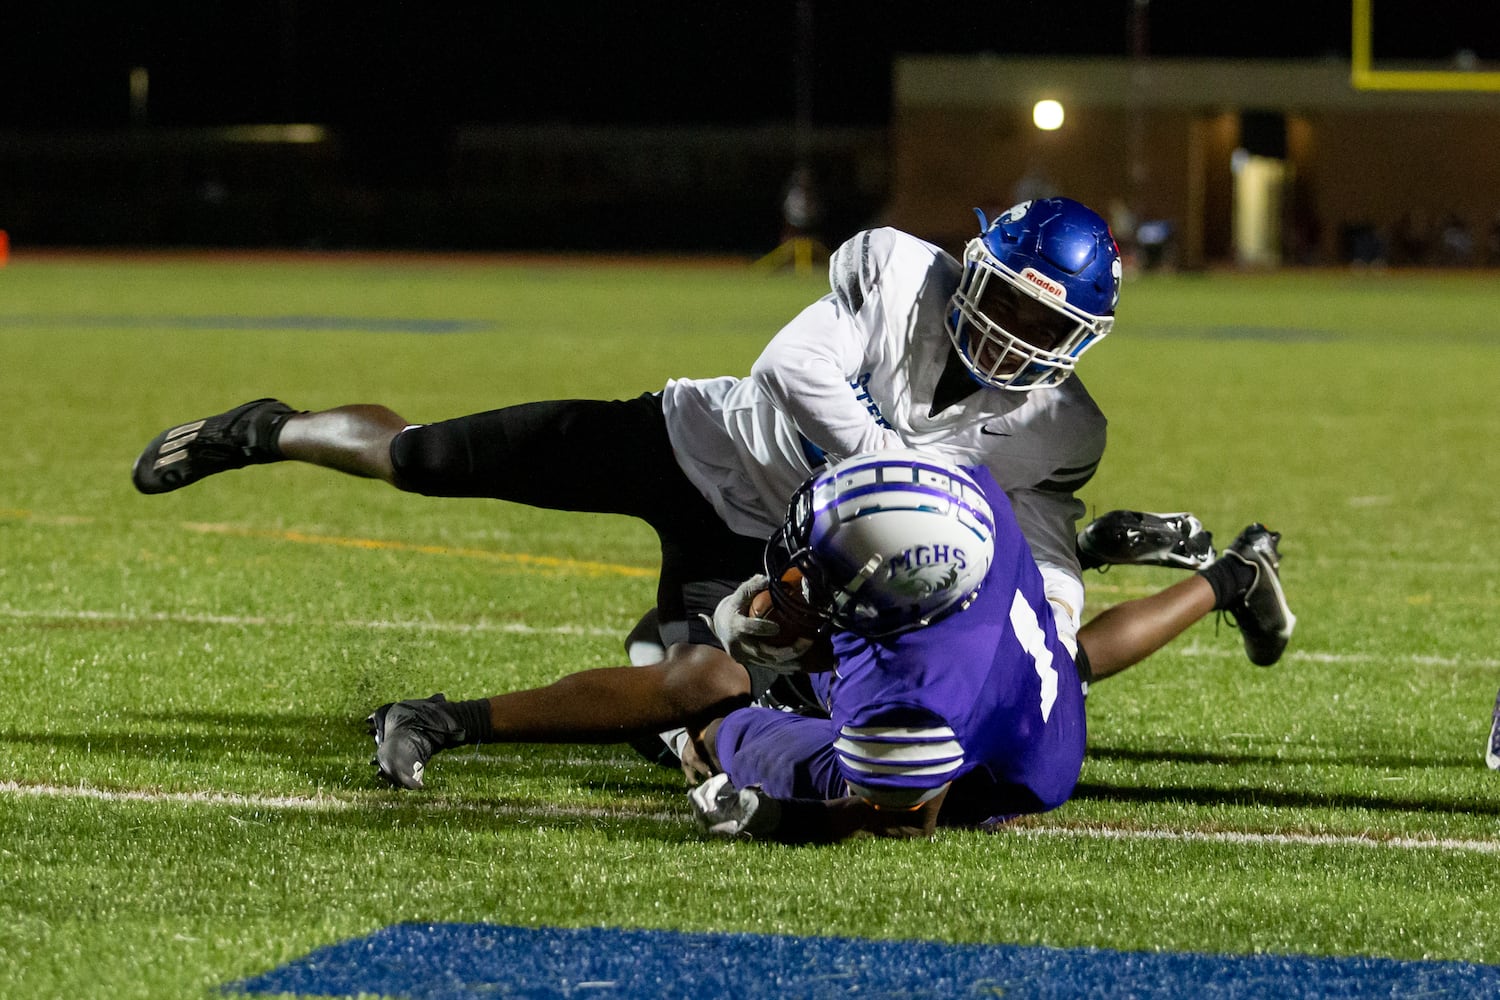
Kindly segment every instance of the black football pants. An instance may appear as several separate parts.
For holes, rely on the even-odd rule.
[[[664,643],[688,641],[718,645],[710,629],[697,615],[711,614],[721,598],[749,576],[761,570],[764,540],[732,533],[683,472],[673,456],[659,394],[649,393],[628,401],[564,400],[523,404],[407,429],[393,439],[391,456],[399,489],[430,496],[495,498],[550,509],[631,515],[653,526],[661,542],[661,565],[657,601]]]

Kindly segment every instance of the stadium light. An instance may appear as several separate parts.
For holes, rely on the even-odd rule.
[[[1036,127],[1044,131],[1054,131],[1061,127],[1065,116],[1063,107],[1060,102],[1052,99],[1042,99],[1035,104],[1033,110],[1033,121]]]

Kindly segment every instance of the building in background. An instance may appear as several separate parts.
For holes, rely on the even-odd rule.
[[[739,253],[758,258],[785,240],[783,206],[787,178],[799,167],[809,171],[820,198],[819,239],[831,247],[859,228],[887,222],[955,249],[975,230],[971,206],[992,212],[1036,193],[1064,192],[1104,211],[1137,265],[1166,267],[1310,265],[1355,262],[1406,265],[1500,264],[1500,92],[1356,90],[1347,62],[993,56],[904,56],[893,63],[890,121],[884,125],[582,126],[568,123],[435,125],[413,120],[201,127],[151,125],[142,113],[115,127],[0,132],[0,224],[15,246],[167,246]]]
[[[1359,261],[1404,264],[1493,263],[1479,247],[1500,209],[1500,92],[1356,90],[1348,63],[1341,61],[1066,59],[968,56],[903,58],[895,65],[888,222],[953,245],[972,231],[972,219],[958,205],[1003,206],[1036,178],[1105,212],[1142,258],[1193,267],[1230,262],[1251,266]],[[1065,112],[1061,126],[1048,130],[1033,124],[1034,107],[1042,100],[1056,101]]]

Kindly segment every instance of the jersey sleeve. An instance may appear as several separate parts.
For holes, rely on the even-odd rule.
[[[883,707],[879,714],[869,718],[852,717],[840,723],[834,749],[839,767],[850,793],[883,808],[912,808],[938,795],[965,767],[965,752],[952,727],[927,708],[914,707]]]
[[[868,293],[878,287],[881,259],[878,231],[864,231],[840,245],[830,258],[829,277],[831,290],[850,314],[857,315],[862,310]]]
[[[847,794],[832,747],[836,737],[836,727],[830,719],[754,706],[738,709],[728,714],[718,728],[714,750],[723,770],[738,788],[759,786],[770,796],[780,799],[835,799]]]
[[[877,294],[879,275],[870,233],[862,233],[839,247],[830,262],[830,292],[802,311],[774,337],[752,367],[751,376],[776,408],[791,418],[804,438],[835,460],[870,450],[903,447],[897,432],[883,425],[859,397],[859,390],[853,381],[864,366],[873,331],[881,321]]]

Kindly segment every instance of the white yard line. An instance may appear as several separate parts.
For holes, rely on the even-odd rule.
[[[123,625],[138,624],[187,624],[244,627],[337,627],[378,631],[423,631],[461,634],[472,633],[613,637],[622,639],[634,622],[616,627],[568,623],[551,626],[535,626],[518,622],[455,622],[426,619],[382,620],[301,618],[293,616],[226,615],[178,612],[124,613],[116,611],[78,610],[53,610],[0,607],[0,617],[24,620],[73,621]],[[1286,662],[1337,665],[1375,663],[1395,663],[1427,667],[1475,667],[1500,670],[1500,658],[1423,655],[1392,656],[1384,653],[1345,653],[1293,650],[1285,654]],[[1163,653],[1193,658],[1242,659],[1244,654],[1235,634],[1230,633],[1222,644],[1210,646],[1198,641],[1168,647]]]
[[[318,794],[310,796],[271,796],[207,791],[173,792],[144,789],[105,789],[86,786],[30,784],[0,781],[0,796],[27,797],[119,803],[172,804],[258,810],[335,811],[382,809],[413,805],[432,812],[478,812],[503,817],[545,820],[567,819],[646,820],[668,823],[689,823],[686,802],[681,811],[647,811],[624,805],[616,807],[588,807],[465,801],[455,801],[426,792],[350,797]],[[1218,843],[1249,846],[1346,847],[1423,851],[1466,852],[1500,855],[1500,840],[1240,831],[1220,831],[1039,824],[1016,827],[999,834],[1003,836],[1042,837],[1187,843]]]
[[[1462,657],[1416,654],[1393,656],[1387,653],[1335,652],[1305,651],[1293,649],[1284,654],[1284,662],[1295,662],[1338,665],[1349,664],[1380,663],[1443,667],[1450,666],[1478,667],[1500,669],[1500,659],[1489,657]],[[1221,645],[1209,646],[1197,641],[1167,647],[1161,652],[1189,657],[1243,659],[1244,652],[1232,627],[1228,631],[1228,641]]]
[[[1415,850],[1466,851],[1500,855],[1500,840],[1477,840],[1453,838],[1383,837],[1372,835],[1357,835],[1186,830],[1178,829],[1120,828],[1105,826],[1068,826],[1038,825],[1017,828],[1012,833],[1022,836],[1056,836],[1123,841],[1163,841],[1189,843],[1217,843],[1262,846],[1325,846],[1380,847]]]
[[[539,818],[644,819],[668,822],[689,820],[686,806],[682,812],[648,812],[628,807],[593,807],[507,804],[494,802],[456,801],[426,793],[375,793],[362,797],[348,797],[319,794],[308,796],[272,796],[209,791],[174,792],[145,789],[104,789],[87,786],[28,784],[0,780],[0,796],[9,796],[121,803],[171,804],[265,810],[336,812],[360,809],[376,810],[412,806],[435,812],[480,812],[502,816]]]

